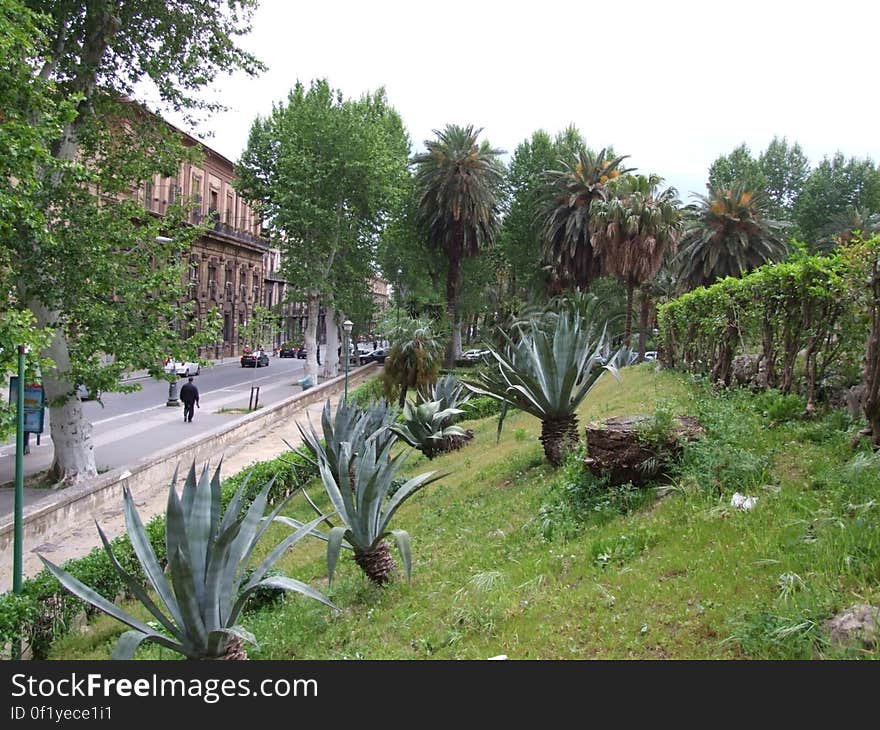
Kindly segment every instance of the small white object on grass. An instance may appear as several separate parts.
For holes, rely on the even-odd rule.
[[[508,656],[505,654],[501,654],[496,656],[490,657],[486,660],[507,660]]]
[[[757,502],[758,498],[753,496],[746,496],[736,491],[732,497],[731,502],[731,506],[745,511],[753,509]]]

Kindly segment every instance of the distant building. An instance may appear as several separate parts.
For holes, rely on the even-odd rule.
[[[198,331],[212,309],[220,310],[223,326],[220,339],[213,345],[202,349],[200,355],[206,357],[236,356],[244,345],[241,329],[252,314],[255,305],[264,301],[269,250],[267,241],[262,235],[261,222],[251,207],[242,199],[233,186],[233,162],[181,131],[190,144],[198,145],[204,153],[204,160],[200,165],[184,162],[175,178],[155,176],[140,190],[141,202],[148,211],[161,217],[180,195],[190,200],[195,206],[190,219],[193,224],[200,224],[207,218],[211,226],[195,243],[189,255],[189,265],[184,283],[188,286],[188,299],[196,303],[190,321],[179,323],[185,334]]]

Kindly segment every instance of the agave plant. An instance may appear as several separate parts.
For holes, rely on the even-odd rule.
[[[466,439],[466,433],[459,427],[452,424],[452,419],[464,412],[458,408],[443,408],[441,401],[428,401],[416,405],[408,401],[404,404],[403,422],[392,425],[390,429],[411,446],[419,450],[430,459],[438,453],[445,450],[444,445],[447,441],[456,438]]]
[[[114,555],[107,537],[98,524],[98,532],[110,560],[132,593],[165,630],[161,631],[134,617],[62,569],[40,556],[47,569],[73,594],[132,628],[121,635],[113,653],[113,659],[132,659],[140,643],[151,641],[176,651],[191,659],[246,659],[243,640],[256,645],[255,637],[236,622],[252,593],[263,588],[294,591],[336,609],[326,597],[306,584],[288,577],[267,574],[286,550],[312,531],[326,515],[302,526],[285,538],[254,568],[249,571],[248,564],[257,543],[283,507],[286,500],[265,516],[271,480],[258,494],[245,512],[242,508],[248,479],[243,482],[222,514],[219,466],[211,479],[206,464],[197,482],[194,462],[179,497],[176,490],[177,474],[172,481],[166,511],[166,536],[168,575],[164,572],[151,545],[128,488],[123,489],[125,523],[130,541],[157,600],[152,598],[140,580],[125,571]]]
[[[408,579],[411,575],[411,557],[410,538],[405,530],[389,530],[390,520],[405,501],[419,490],[443,476],[434,471],[418,475],[400,485],[394,478],[407,457],[403,452],[391,458],[389,453],[394,443],[388,441],[380,448],[375,440],[367,440],[361,453],[354,451],[350,442],[343,442],[339,454],[341,467],[335,473],[327,457],[319,452],[318,465],[324,487],[343,525],[333,527],[326,536],[328,573],[331,581],[344,543],[353,550],[353,558],[369,579],[380,586],[388,582],[395,565],[385,538],[394,536]],[[300,531],[309,526],[287,517],[277,517],[276,521],[285,523]]]
[[[470,399],[470,393],[454,374],[447,374],[437,380],[433,386],[421,388],[418,393],[419,402],[439,401],[441,410],[451,409],[458,409]]]
[[[556,467],[562,464],[565,454],[578,440],[576,410],[605,369],[618,376],[614,363],[603,365],[604,334],[597,336],[591,323],[581,318],[580,313],[565,309],[541,319],[536,318],[520,329],[516,341],[508,337],[506,351],[489,348],[499,367],[474,375],[474,382],[464,382],[472,392],[499,400],[503,405],[498,427],[499,436],[507,407],[514,407],[532,414],[542,421],[541,441],[548,461]]]
[[[364,409],[339,401],[335,415],[331,415],[331,405],[329,399],[325,403],[321,420],[323,440],[311,423],[306,427],[296,423],[303,439],[303,449],[296,449],[288,444],[290,448],[317,466],[321,455],[327,461],[333,473],[337,478],[343,443],[350,443],[354,452],[360,452],[367,440],[377,440],[380,451],[389,442],[396,441],[396,435],[388,428],[396,420],[397,410],[383,399]]]

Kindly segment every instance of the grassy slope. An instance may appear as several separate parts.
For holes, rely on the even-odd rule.
[[[301,543],[277,566],[289,574],[321,587],[343,611],[336,617],[317,604],[295,596],[246,616],[245,624],[262,642],[250,657],[267,659],[388,658],[478,659],[504,653],[513,659],[809,657],[824,648],[817,640],[819,619],[856,601],[877,601],[880,553],[871,488],[877,471],[853,469],[850,481],[840,482],[838,464],[851,459],[846,434],[822,424],[770,423],[740,394],[728,399],[703,395],[679,376],[645,365],[625,370],[623,386],[605,376],[581,408],[582,421],[621,414],[652,413],[662,402],[678,413],[700,415],[710,430],[704,445],[689,452],[673,490],[634,513],[583,525],[567,538],[543,539],[540,511],[560,477],[544,464],[537,420],[520,413],[508,418],[499,444],[495,443],[496,418],[475,423],[476,440],[463,450],[429,462],[419,455],[409,460],[413,472],[436,468],[450,474],[412,498],[399,512],[393,526],[410,530],[414,560],[412,584],[400,578],[384,589],[372,588],[351,560],[341,560],[333,586],[326,586],[323,542]],[[55,658],[107,658],[121,629],[116,621],[100,616],[85,634],[65,636],[53,649]],[[749,513],[732,510],[728,504],[734,490],[759,496],[758,507]],[[145,648],[138,656],[172,658],[164,649]],[[296,498],[292,513],[307,515]],[[272,528],[275,539],[285,530]]]

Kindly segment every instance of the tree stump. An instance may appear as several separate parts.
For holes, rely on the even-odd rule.
[[[586,436],[588,457],[584,463],[595,476],[608,476],[612,486],[630,482],[635,485],[640,485],[658,476],[666,470],[670,462],[680,456],[684,441],[696,440],[704,431],[695,418],[687,417],[676,417],[669,431],[660,438],[646,439],[645,430],[652,420],[649,416],[611,418],[604,421],[590,424],[586,427]]]

